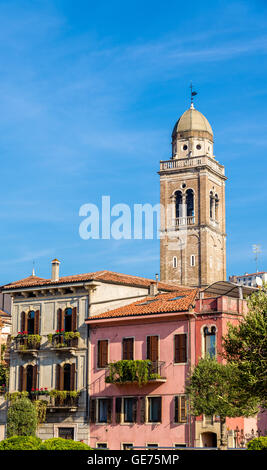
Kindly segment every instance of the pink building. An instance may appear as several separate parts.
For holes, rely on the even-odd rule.
[[[88,318],[86,322],[90,328],[90,340],[91,344],[90,357],[91,362],[89,383],[90,405],[90,446],[95,447],[106,447],[110,449],[122,449],[130,447],[175,447],[186,446],[190,447],[217,446],[220,433],[220,425],[217,418],[204,416],[195,418],[189,414],[185,392],[185,382],[191,367],[207,353],[217,355],[221,347],[221,337],[225,332],[228,321],[237,322],[240,314],[246,311],[246,302],[239,298],[238,287],[235,291],[237,298],[224,295],[211,295],[208,290],[199,296],[197,289],[179,288],[175,292],[153,295],[132,304]],[[253,426],[255,431],[255,421],[240,418],[227,421],[229,446],[233,448],[236,444],[234,430],[237,426],[245,432],[250,433]],[[122,363],[121,360],[140,360],[137,364],[132,362]],[[128,367],[136,366],[141,368],[136,371]],[[142,380],[142,374],[147,374],[146,380]]]

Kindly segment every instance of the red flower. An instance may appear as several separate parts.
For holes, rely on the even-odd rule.
[[[59,330],[62,332],[64,332],[64,329]]]

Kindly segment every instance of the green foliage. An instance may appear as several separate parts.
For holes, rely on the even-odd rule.
[[[36,400],[35,399],[34,404],[37,414],[37,419],[38,425],[45,422],[46,418],[47,402],[43,400]]]
[[[2,385],[6,385],[8,384],[9,374],[9,368],[4,364],[0,364],[0,386]]]
[[[226,364],[218,363],[216,359],[207,357],[208,358],[201,359],[195,368],[190,378],[190,382],[187,387],[187,392],[190,398],[190,404],[193,415],[205,414],[210,416],[214,415],[218,415],[222,418],[229,417],[246,416],[250,416],[258,412],[257,400],[249,395],[246,390],[240,390],[240,381],[238,369],[235,364]]]
[[[7,421],[7,437],[16,436],[35,436],[37,425],[37,412],[35,407],[32,403],[28,398],[22,397],[22,398],[14,400],[11,404],[8,410]]]
[[[52,438],[45,441],[40,445],[39,450],[91,450],[91,448],[86,444],[78,441],[74,441],[70,439],[56,438]]]
[[[21,398],[27,398],[29,395],[30,394],[26,391],[22,392],[16,391],[18,392],[10,392],[6,393],[6,394],[5,398],[11,402],[13,403],[14,402],[18,399]]]
[[[67,400],[69,404],[75,406],[79,397],[80,393],[80,391],[67,391],[65,390],[61,391],[53,389],[49,393],[50,396],[55,399],[55,404],[62,405],[64,405]]]
[[[109,374],[106,378],[106,383],[117,383],[134,382],[138,382],[140,386],[147,383],[150,378],[149,372],[151,367],[151,361],[147,360],[121,360],[116,362],[110,363],[108,366],[109,370]]]
[[[267,436],[263,437],[261,437],[252,439],[248,444],[247,447],[248,450],[267,450]]]
[[[0,451],[5,450],[38,450],[41,442],[43,442],[38,437],[32,436],[14,436],[3,440],[0,443]]]
[[[238,368],[240,380],[240,390],[243,389],[250,393],[250,395],[256,398],[261,406],[265,407],[267,403],[267,292],[266,287],[254,293],[249,297],[248,302],[249,313],[245,315],[237,326],[228,325],[228,331],[226,335],[223,339],[224,357],[228,362],[235,364]]]

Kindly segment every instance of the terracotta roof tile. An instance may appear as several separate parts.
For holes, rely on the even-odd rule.
[[[122,307],[112,310],[90,317],[85,321],[93,321],[96,319],[102,319],[122,317],[155,314],[177,312],[187,311],[194,303],[198,290],[199,289],[182,288],[176,289],[174,292],[161,294],[154,296],[147,296],[146,298]]]
[[[21,280],[8,284],[2,287],[4,290],[8,290],[21,288],[26,287],[32,287],[62,284],[77,282],[94,281],[110,282],[111,283],[142,287],[149,287],[150,283],[156,281],[154,280],[136,276],[123,274],[110,271],[97,271],[97,272],[75,275],[60,277],[58,281],[50,279],[41,278],[36,276],[30,276]],[[173,284],[169,284],[164,282],[159,282],[158,284],[160,289],[168,291],[172,291],[176,290],[179,286]]]

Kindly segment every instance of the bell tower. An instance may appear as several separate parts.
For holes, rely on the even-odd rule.
[[[160,276],[162,281],[174,282],[182,285],[196,287],[205,287],[217,281],[226,280],[226,266],[225,245],[226,241],[225,226],[225,181],[224,166],[215,160],[213,153],[213,131],[206,117],[195,109],[191,93],[191,106],[182,115],[175,124],[172,134],[172,155],[169,160],[160,162],[160,172],[161,231],[160,250]]]

